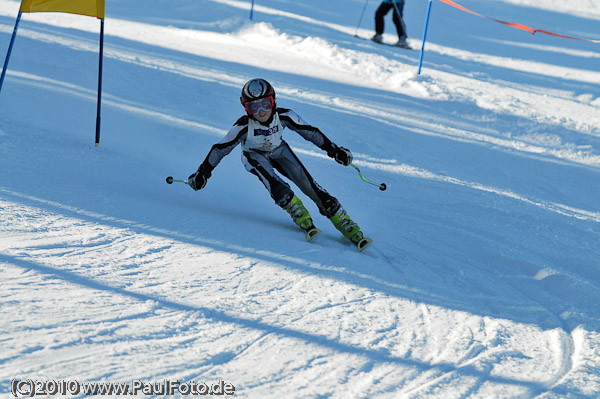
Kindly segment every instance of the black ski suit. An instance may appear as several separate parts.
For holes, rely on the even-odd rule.
[[[333,158],[338,147],[327,138],[319,129],[308,124],[297,114],[293,110],[282,108],[275,108],[271,117],[264,125],[255,119],[245,115],[239,118],[234,124],[225,137],[211,148],[203,163],[203,167],[208,169],[210,173],[226,155],[230,153],[238,144],[242,144],[242,162],[248,171],[257,176],[267,189],[276,204],[283,208],[290,202],[294,195],[290,187],[276,172],[291,180],[301,191],[315,202],[321,214],[330,219],[340,208],[338,200],[316,183],[299,159],[282,137],[283,129],[288,128],[314,144]]]

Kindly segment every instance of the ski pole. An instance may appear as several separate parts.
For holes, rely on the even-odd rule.
[[[369,0],[366,0],[366,1],[359,19],[358,26],[357,24],[356,30],[355,37],[359,37],[358,35],[358,31],[364,15]]]
[[[362,174],[360,170],[357,166],[352,163],[350,165],[358,171],[360,177],[363,181],[372,185],[378,186],[381,191],[385,191],[387,187],[385,183],[377,184],[366,179]]]
[[[166,178],[166,182],[169,184],[172,184],[174,182],[178,182],[188,184],[187,180],[177,179],[175,179],[171,176],[170,176]]]

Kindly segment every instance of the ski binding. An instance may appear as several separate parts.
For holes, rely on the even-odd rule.
[[[315,227],[312,227],[307,230],[305,230],[306,236],[306,241],[309,242],[320,233],[321,233],[321,230]]]
[[[368,238],[363,238],[356,244],[358,251],[361,252],[372,243],[372,239]]]

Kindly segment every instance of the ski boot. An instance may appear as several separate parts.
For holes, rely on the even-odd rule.
[[[401,36],[403,37],[399,38],[398,42],[394,44],[394,46],[403,48],[408,49],[412,49],[412,48],[409,44],[406,36]]]
[[[372,243],[372,240],[364,237],[362,232],[357,224],[349,217],[344,209],[340,206],[339,210],[330,219],[336,228],[338,230],[348,239],[356,245],[359,252],[363,250]]]
[[[306,241],[309,242],[317,235],[322,231],[314,226],[312,219],[308,211],[304,206],[301,200],[296,196],[294,196],[289,203],[284,208],[291,216],[295,224],[302,228],[306,234]]]
[[[383,38],[382,34],[376,34],[370,39],[373,41],[377,43],[382,44],[383,42]]]

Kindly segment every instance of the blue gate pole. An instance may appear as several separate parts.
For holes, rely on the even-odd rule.
[[[418,72],[419,75],[421,73],[422,63],[423,62],[424,50],[426,41],[426,37],[427,33],[429,20],[432,4],[432,0],[429,0],[429,1],[424,29],[422,45],[420,56]]]
[[[1,76],[0,77],[0,91],[1,91],[3,83],[6,73],[10,57],[16,36],[18,27],[21,17],[21,11],[19,11],[14,28],[12,36],[10,42],[7,54],[5,60]]]
[[[101,19],[100,43],[99,56],[99,66],[98,87],[97,110],[96,127],[96,131],[95,146],[98,147],[100,139],[101,111],[101,104],[102,82],[103,54],[104,30],[104,19]]]
[[[249,19],[252,20],[253,18],[254,1],[255,0],[252,0],[251,5],[250,15]]]

